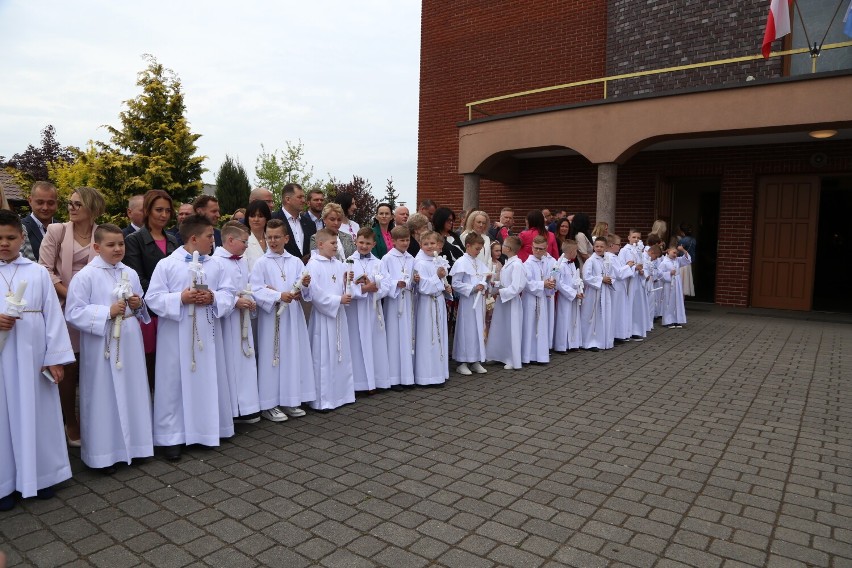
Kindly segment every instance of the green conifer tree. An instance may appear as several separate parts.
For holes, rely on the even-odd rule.
[[[101,144],[102,150],[116,153],[126,176],[120,189],[123,198],[152,189],[164,189],[175,199],[184,203],[199,193],[202,186],[201,176],[205,169],[202,164],[206,157],[197,155],[196,142],[201,135],[192,133],[185,115],[186,110],[179,77],[170,69],[166,68],[150,55],[144,55],[149,66],[137,75],[137,84],[143,92],[135,98],[125,101],[126,109],[120,113],[121,128],[106,126],[111,135],[111,146]]]
[[[245,170],[241,163],[226,154],[225,160],[220,167],[216,179],[216,196],[219,201],[220,208],[223,214],[232,214],[237,208],[247,207],[251,190],[250,183]]]

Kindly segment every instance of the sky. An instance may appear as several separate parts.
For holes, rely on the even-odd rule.
[[[285,141],[304,144],[304,157],[317,178],[349,181],[354,174],[370,180],[377,199],[384,195],[387,178],[392,178],[402,200],[412,202],[416,199],[416,169],[420,25],[419,0],[301,1],[148,0],[141,2],[94,0],[0,0],[0,53],[2,57],[2,87],[0,91],[0,155],[8,157],[40,142],[40,130],[52,123],[59,144],[84,147],[88,140],[109,140],[103,125],[118,126],[123,102],[140,94],[135,76],[147,66],[141,55],[150,54],[181,78],[191,131],[202,135],[197,144],[201,155],[206,155],[204,181],[211,184],[226,154],[238,158],[255,186],[255,162],[263,144],[267,151],[285,148]]]

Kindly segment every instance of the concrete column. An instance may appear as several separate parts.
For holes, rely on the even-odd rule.
[[[609,224],[610,232],[614,232],[615,228],[616,191],[617,187],[617,172],[618,164],[614,163],[600,163],[598,167],[596,222],[605,222]]]
[[[464,174],[463,207],[464,210],[469,212],[479,208],[480,180],[480,174]]]

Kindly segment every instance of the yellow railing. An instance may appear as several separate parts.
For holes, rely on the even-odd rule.
[[[552,91],[565,89],[594,84],[603,83],[603,98],[607,99],[607,84],[612,81],[638,77],[713,66],[763,59],[761,54],[726,59],[637,72],[615,75],[601,78],[591,79],[498,96],[467,103],[468,113],[468,120],[472,120],[472,114],[477,105]],[[810,48],[798,48],[796,49],[770,53],[770,58],[810,53]],[[852,47],[852,41],[823,45],[822,50],[826,50]],[[815,71],[816,57],[813,57],[813,67]]]

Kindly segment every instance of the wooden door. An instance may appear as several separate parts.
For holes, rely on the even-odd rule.
[[[764,177],[759,184],[756,214],[751,304],[755,307],[797,310],[810,310],[812,303],[820,186],[820,178],[813,176]]]

